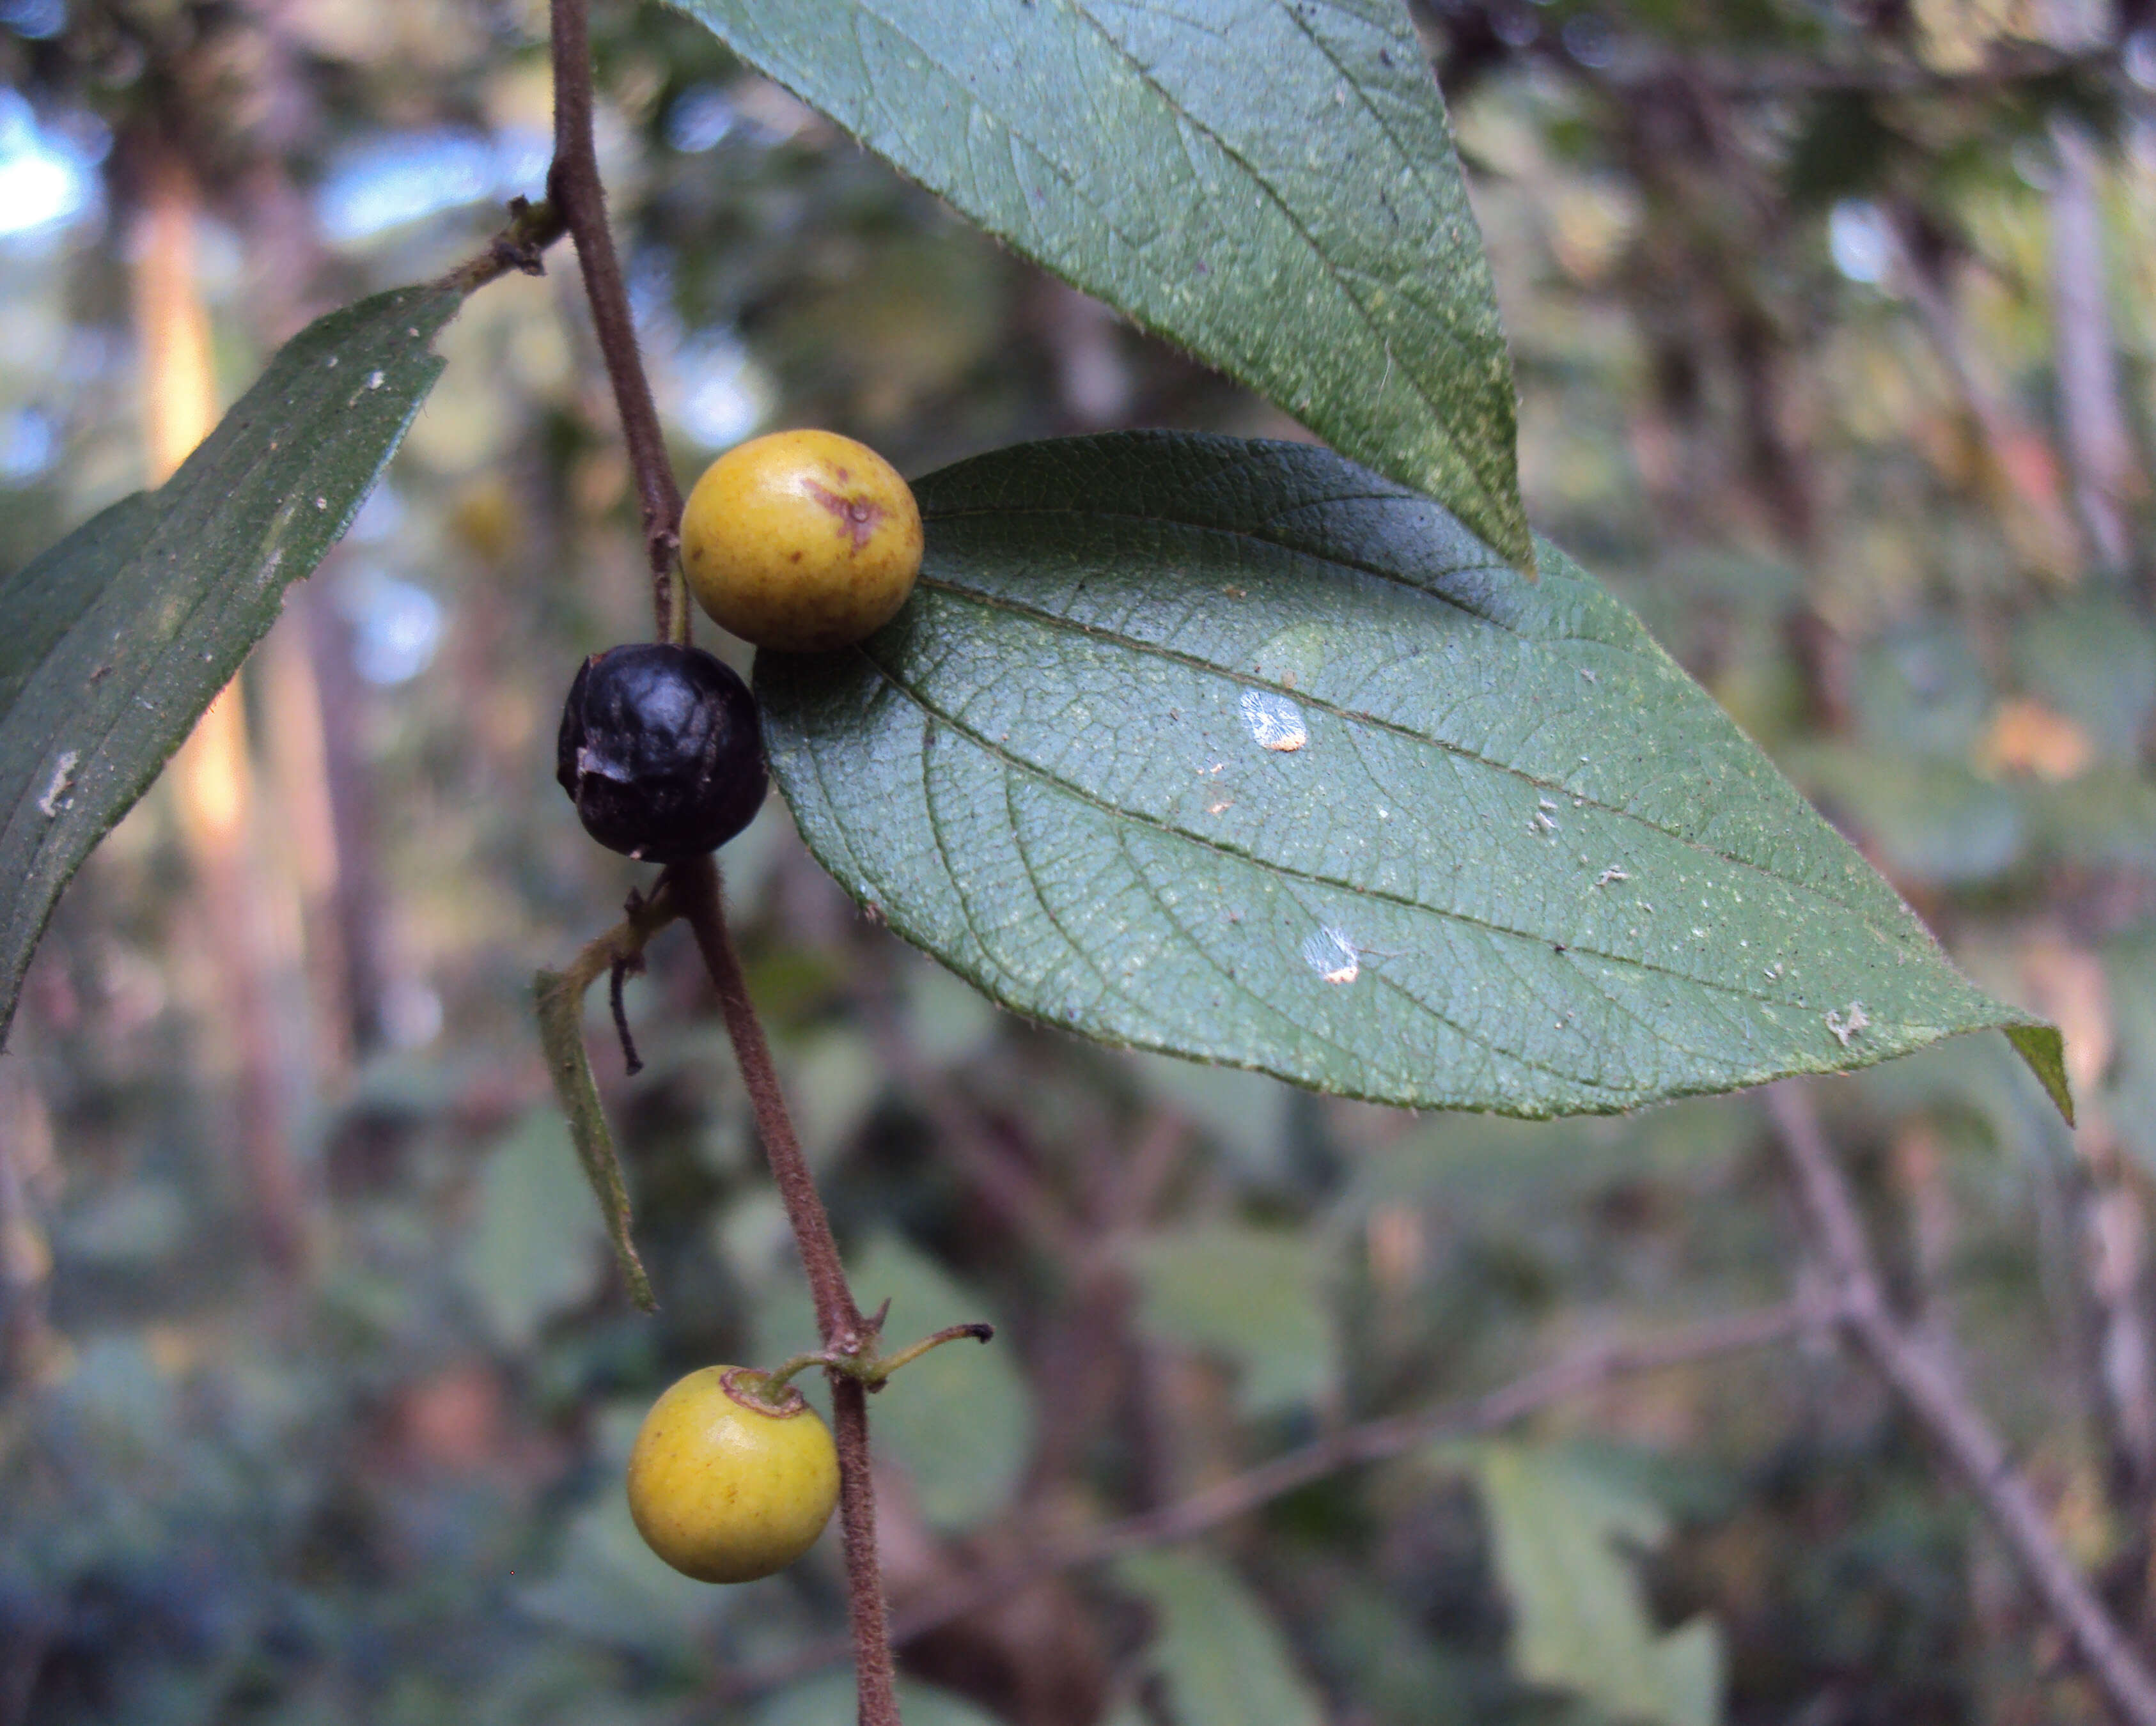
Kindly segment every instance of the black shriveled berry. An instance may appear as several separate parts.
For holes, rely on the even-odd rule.
[[[557,741],[557,779],[575,804],[585,829],[603,845],[641,860],[669,863],[709,853],[747,827],[766,796],[767,776],[756,705],[748,688],[732,669],[701,649],[657,643],[622,645],[588,658],[577,673],[565,705]]]

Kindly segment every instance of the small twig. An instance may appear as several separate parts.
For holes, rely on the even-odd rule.
[[[445,274],[442,284],[465,294],[510,273],[544,275],[544,250],[568,232],[567,222],[557,205],[543,202],[536,205],[519,196],[509,201],[510,224],[493,237],[485,250]]]
[[[613,1021],[624,1058],[625,1071],[630,1078],[639,1074],[643,1068],[628,1020],[624,997],[624,979],[634,970],[641,970],[640,961],[634,964],[627,958],[617,958],[610,966],[609,1002]]]
[[[717,868],[710,858],[671,866],[665,874],[711,974],[757,1123],[758,1131],[802,1256],[825,1348],[851,1356],[875,1348],[880,1322],[864,1318],[850,1288],[828,1218],[788,1114],[773,1058],[727,928]],[[834,1434],[839,1462],[841,1520],[848,1582],[850,1641],[855,1660],[860,1726],[901,1726],[886,1600],[877,1555],[875,1506],[864,1382],[844,1370],[829,1370]]]
[[[576,244],[598,339],[620,415],[625,444],[637,485],[652,583],[652,597],[658,639],[676,640],[675,618],[686,617],[675,594],[679,583],[675,566],[681,501],[634,331],[623,274],[608,226],[593,131],[593,95],[586,0],[552,0],[552,49],[555,93],[554,155],[547,181],[550,202],[560,210]]]
[[[1824,1256],[1842,1324],[1883,1379],[1949,1455],[2051,1616],[2074,1647],[2118,1717],[2133,1726],[2156,1726],[2156,1681],[2065,1552],[2028,1483],[1951,1366],[1890,1309],[1848,1183],[1801,1083],[1784,1080],[1766,1090],[1767,1107],[1789,1158],[1805,1214]]]
[[[1814,1300],[1800,1300],[1696,1324],[1642,1342],[1605,1344],[1523,1376],[1481,1396],[1347,1427],[1163,1509],[1135,1515],[1036,1549],[1027,1557],[968,1580],[897,1614],[893,1627],[895,1641],[906,1643],[1003,1598],[1009,1598],[1061,1571],[1191,1539],[1332,1473],[1404,1456],[1437,1442],[1502,1430],[1551,1405],[1596,1390],[1614,1379],[1764,1347],[1831,1320],[1835,1314]],[[722,1682],[727,1699],[741,1700],[791,1683],[844,1657],[849,1644],[835,1637]]]

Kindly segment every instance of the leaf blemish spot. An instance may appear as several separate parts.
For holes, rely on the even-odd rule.
[[[1304,960],[1325,983],[1338,986],[1354,982],[1360,972],[1360,954],[1352,940],[1337,929],[1324,925],[1306,938],[1301,949]]]
[[[38,809],[49,819],[55,818],[63,806],[62,799],[73,780],[74,770],[80,759],[79,751],[70,750],[63,754],[56,761],[54,772],[45,791],[38,801]]]
[[[1302,749],[1308,741],[1307,726],[1299,707],[1284,696],[1258,689],[1245,689],[1240,700],[1241,714],[1254,740],[1262,748],[1276,752],[1293,752]]]
[[[1852,1039],[1867,1027],[1870,1022],[1861,1001],[1852,1000],[1845,1012],[1830,1009],[1824,1014],[1825,1023],[1840,1047],[1846,1048]]]

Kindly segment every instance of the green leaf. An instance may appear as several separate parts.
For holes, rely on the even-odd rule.
[[[1141,1324],[1149,1335],[1224,1355],[1240,1369],[1239,1402],[1254,1415],[1319,1401],[1334,1385],[1336,1350],[1329,1315],[1322,1295],[1317,1243],[1307,1235],[1221,1222],[1144,1237],[1128,1244],[1123,1256],[1138,1283]]]
[[[1327,1718],[1320,1700],[1297,1670],[1289,1651],[1263,1606],[1234,1573],[1216,1560],[1192,1553],[1156,1551],[1127,1556],[1116,1566],[1118,1581],[1151,1604],[1157,1616],[1157,1633],[1150,1655],[1168,1691],[1175,1719],[1192,1726],[1317,1726]]]
[[[1666,1536],[1666,1523],[1658,1508],[1601,1476],[1565,1452],[1495,1443],[1476,1447],[1475,1454],[1501,1582],[1512,1608],[1512,1662],[1530,1682],[1578,1693],[1623,1719],[1671,1726],[1713,1726],[1721,1715],[1722,1657],[1719,1634],[1710,1621],[1698,1620],[1665,1636],[1652,1625],[1637,1573],[1618,1544],[1650,1549]]]
[[[569,1155],[563,1122],[550,1110],[534,1109],[491,1150],[480,1173],[475,1222],[461,1255],[460,1272],[498,1339],[512,1348],[527,1345],[547,1319],[586,1298],[597,1284],[603,1259],[595,1249],[599,1231]]]
[[[1792,752],[1791,771],[1836,812],[1843,812],[1900,878],[1931,885],[1969,885],[1995,879],[2020,863],[2026,850],[2029,825],[2022,796],[2015,787],[1982,778],[1962,761],[1907,755],[1894,750],[1828,742]]]
[[[1553,546],[1530,586],[1438,506],[1317,448],[1153,433],[1024,445],[955,467],[921,484],[929,546],[919,592],[893,624],[845,654],[758,657],[773,771],[810,848],[854,896],[1004,1004],[1091,1037],[1265,1071],[1310,1087],[1389,1103],[1542,1115],[1613,1110],[1799,1073],[1859,1068],[1979,1027],[2010,1027],[2064,1109],[2056,1030],[1984,996],[1956,973],[1912,912],[1607,592]]]
[[[1517,485],[1515,395],[1490,274],[1440,96],[1404,8],[1395,0],[1218,0],[1179,8],[1093,0],[675,0],[742,55],[1014,248],[1269,397],[1354,460],[1448,504],[1512,565],[1532,572],[1535,554]]]
[[[636,1652],[675,1672],[691,1672],[716,1620],[741,1597],[736,1590],[714,1589],[675,1571],[654,1554],[634,1526],[617,1467],[608,1469],[600,1496],[584,1506],[568,1524],[558,1560],[545,1579],[516,1591],[517,1604],[531,1616],[572,1636],[601,1641]]]
[[[4,1039],[27,965],[60,892],[96,843],[140,796],[279,614],[286,586],[311,572],[348,525],[443,367],[429,341],[461,304],[455,290],[430,284],[379,295],[323,317],[285,346],[260,379],[162,489],[123,499],[0,585],[0,1039]]]
[[[942,1532],[957,1533],[978,1526],[1000,1513],[1015,1489],[1034,1442],[1033,1413],[1024,1380],[1016,1369],[1006,1331],[985,1346],[966,1341],[946,1344],[902,1368],[873,1400],[872,1422],[877,1442],[906,1469],[925,1520]],[[892,1302],[884,1342],[891,1351],[947,1326],[998,1318],[980,1297],[896,1236],[880,1235],[849,1272],[864,1306],[872,1309],[888,1298]]]

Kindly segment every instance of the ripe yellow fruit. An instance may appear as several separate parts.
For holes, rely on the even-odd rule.
[[[627,1493],[633,1519],[649,1546],[673,1569],[706,1583],[741,1583],[774,1574],[804,1554],[826,1525],[838,1498],[839,1476],[834,1444],[825,1424],[789,1385],[776,1413],[761,1401],[762,1375],[738,1367],[712,1366],[689,1374],[662,1395],[647,1416],[636,1437],[628,1470]]]
[[[890,620],[905,602],[920,569],[924,537],[918,509],[906,481],[881,456],[860,443],[829,432],[797,429],[752,439],[720,456],[697,481],[684,510],[681,551],[686,577],[701,606],[720,626],[759,646],[789,651],[825,651],[859,641]]]

